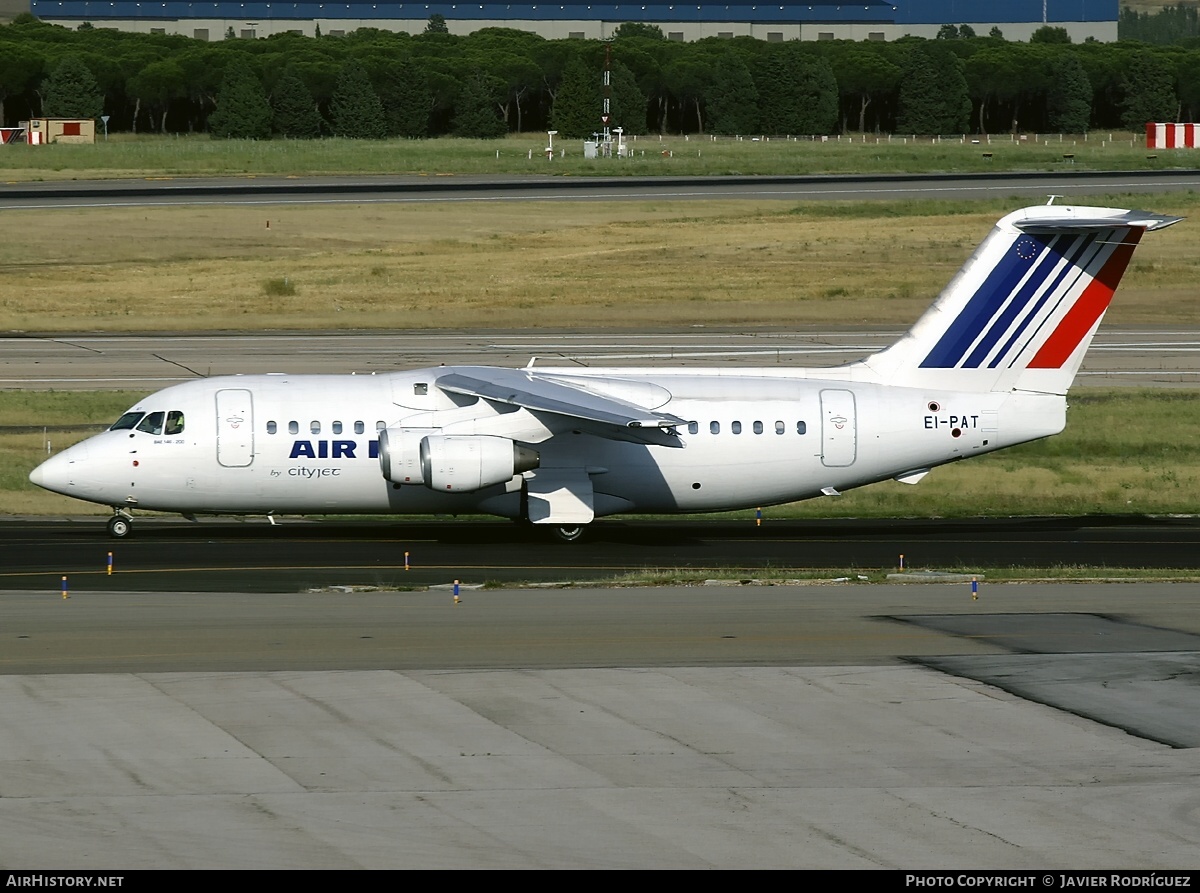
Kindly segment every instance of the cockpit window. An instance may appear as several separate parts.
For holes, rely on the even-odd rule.
[[[167,435],[175,435],[182,434],[184,430],[184,413],[181,411],[171,411],[167,413],[166,422],[164,433]]]
[[[136,427],[136,430],[157,435],[162,434],[163,423],[165,414],[161,411],[148,414]]]
[[[138,411],[132,411],[124,414],[111,426],[109,430],[124,430],[134,428],[145,413]]]

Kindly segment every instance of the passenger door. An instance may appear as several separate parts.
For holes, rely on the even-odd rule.
[[[225,467],[246,467],[252,465],[254,444],[253,427],[252,394],[248,389],[221,389],[216,394],[217,448],[218,463]]]

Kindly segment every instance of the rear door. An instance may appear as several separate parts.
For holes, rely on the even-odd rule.
[[[856,409],[854,393],[848,390],[836,389],[827,389],[820,392],[822,414],[821,421],[822,450],[821,457],[823,465],[827,467],[846,467],[854,464],[856,457]]]

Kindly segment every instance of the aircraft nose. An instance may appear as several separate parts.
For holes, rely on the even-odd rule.
[[[82,443],[52,456],[32,470],[29,475],[29,480],[39,487],[56,492],[66,492],[72,483],[73,471],[78,469],[79,463],[87,458],[87,450]]]

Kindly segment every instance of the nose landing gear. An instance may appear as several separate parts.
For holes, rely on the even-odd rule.
[[[109,536],[116,539],[128,537],[132,531],[132,521],[131,517],[115,509],[114,515],[107,521],[107,531]]]

